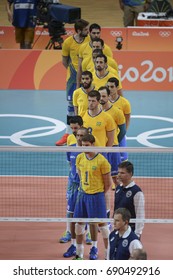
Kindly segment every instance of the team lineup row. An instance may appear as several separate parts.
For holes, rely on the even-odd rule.
[[[97,240],[98,232],[102,234],[105,250],[105,259],[129,259],[135,249],[142,250],[143,246],[139,239],[142,233],[144,224],[140,223],[129,226],[130,217],[144,219],[144,198],[143,193],[132,179],[133,173],[133,164],[129,162],[127,153],[111,153],[103,154],[91,152],[89,153],[72,153],[68,154],[68,160],[70,164],[70,173],[68,182],[67,197],[67,217],[84,218],[103,218],[110,217],[110,189],[115,189],[114,225],[115,229],[110,233],[112,225],[105,223],[98,224],[92,223],[88,225],[81,223],[76,223],[67,224],[65,235],[59,241],[65,243],[71,240],[71,245],[64,254],[65,258],[75,256],[76,260],[83,259],[84,253],[83,237],[86,231],[86,243],[92,245],[89,256],[89,260],[96,260],[98,256]],[[109,46],[100,38],[101,34],[101,27],[95,23],[90,25],[87,21],[82,19],[77,21],[74,26],[75,34],[67,38],[62,45],[62,62],[67,71],[67,86],[66,91],[68,104],[67,117],[67,127],[66,132],[61,139],[56,142],[57,146],[65,145],[113,147],[122,146],[126,146],[126,139],[125,135],[130,123],[131,106],[129,101],[123,97],[121,80],[118,73],[118,67],[117,62],[113,59],[113,55]]]

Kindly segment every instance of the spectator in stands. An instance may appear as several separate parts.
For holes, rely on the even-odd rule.
[[[114,230],[110,233],[109,237],[108,250],[108,255],[107,259],[112,260],[128,260],[134,249],[142,249],[142,244],[139,240],[137,235],[134,233],[129,225],[129,220],[130,222],[131,215],[129,210],[125,208],[120,208],[115,211],[114,216]]]
[[[16,43],[20,43],[20,49],[31,49],[34,38],[34,35],[36,23],[34,20],[37,14],[37,4],[38,0],[7,0],[7,6],[6,4],[7,10],[8,18],[15,28],[15,37]],[[13,12],[12,9],[12,5],[13,7]]]
[[[123,18],[124,24],[125,27],[130,26],[134,26],[136,25],[137,17],[139,13],[144,12],[148,9],[148,7],[151,2],[151,0],[119,0],[120,7],[124,14]]]

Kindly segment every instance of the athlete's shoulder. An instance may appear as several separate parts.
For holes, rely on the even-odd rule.
[[[67,139],[67,144],[68,146],[72,146],[72,145],[76,144],[77,141],[75,136],[73,135],[75,134],[70,134]]]

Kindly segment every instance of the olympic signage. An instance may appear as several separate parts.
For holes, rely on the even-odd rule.
[[[141,51],[172,51],[173,41],[173,27],[135,27],[121,28],[115,27],[106,28],[102,27],[101,36],[105,42],[110,46],[113,51],[120,52],[116,48],[116,41],[117,37],[122,37],[123,41],[122,46],[122,50]],[[1,48],[6,49],[17,49],[20,47],[15,42],[14,27],[8,26],[0,26],[0,36]],[[36,49],[45,49],[50,39],[48,29],[43,28],[38,26],[35,30],[35,40],[33,48]],[[69,36],[73,35],[75,31],[73,27],[67,27],[66,30],[66,35],[62,35],[63,39],[67,38]]]
[[[65,90],[66,86],[66,71],[62,64],[62,58],[61,51],[57,51],[51,50],[47,51],[35,50],[0,50],[0,59],[2,67],[0,69],[0,89],[20,89],[53,90]],[[144,90],[173,91],[173,52],[145,52],[123,51],[118,52],[114,51],[114,57],[119,66],[119,72],[124,90]]]
[[[117,52],[114,52],[114,57],[117,61],[119,66],[119,73],[123,84],[123,88],[131,90],[156,90],[173,91],[173,66],[172,62],[173,56],[173,52],[119,52],[117,55]]]
[[[16,118],[14,129],[13,127],[14,132],[10,134],[0,135],[0,142],[5,140],[9,141],[13,144],[20,146],[38,146],[41,141],[42,137],[48,137],[47,144],[50,140],[50,146],[52,145],[52,141],[49,137],[52,135],[56,135],[61,132],[66,128],[65,123],[59,120],[53,118],[42,116],[35,115],[15,114],[0,114],[1,121],[11,119],[14,121]],[[165,124],[163,129],[160,125],[160,128],[144,131],[140,133],[136,132],[134,136],[130,134],[127,138],[128,146],[131,146],[131,142],[137,141],[134,143],[144,147],[159,148],[165,148],[170,146],[162,145],[158,144],[158,139],[163,141],[173,137],[173,127],[170,127],[170,123],[172,126],[173,118],[149,115],[131,115],[132,121],[142,119],[146,121],[156,121],[159,125],[161,121]],[[29,126],[22,130],[17,128],[20,124],[25,119],[32,120],[33,122],[33,127]],[[40,121],[40,125],[35,128],[34,121]],[[165,126],[168,125],[168,127]],[[35,144],[32,143],[35,142]]]

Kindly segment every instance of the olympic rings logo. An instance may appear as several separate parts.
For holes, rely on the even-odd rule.
[[[72,36],[74,33],[75,32],[71,30],[67,30],[66,33],[67,36]]]
[[[17,118],[34,120],[39,121],[45,121],[51,123],[51,125],[44,125],[21,130],[13,133],[9,135],[0,136],[0,140],[5,139],[9,140],[13,143],[20,146],[38,146],[29,143],[25,140],[28,139],[39,138],[48,136],[56,134],[64,130],[66,126],[63,122],[53,118],[41,116],[34,115],[12,114],[0,114],[0,118]],[[157,145],[157,144],[150,142],[150,140],[154,140],[172,138],[173,136],[173,127],[164,128],[154,129],[147,131],[145,131],[135,136],[128,136],[127,139],[129,142],[135,140],[143,146],[155,148],[165,148],[166,146]],[[138,119],[155,120],[160,122],[162,121],[167,122],[172,124],[173,122],[172,118],[156,116],[138,115],[132,115],[131,118],[134,119]]]
[[[26,142],[22,139],[30,139],[35,138],[48,136],[54,134],[56,134],[62,131],[66,128],[66,125],[62,122],[58,120],[48,117],[33,115],[12,114],[11,114],[0,114],[0,117],[5,118],[26,118],[38,120],[42,121],[46,121],[54,125],[48,126],[35,127],[27,129],[26,129],[16,132],[11,135],[0,136],[0,139],[7,139],[11,141],[13,143],[22,146],[36,146],[38,145],[33,145]]]
[[[122,31],[113,31],[113,30],[110,32],[111,36],[116,37],[118,37],[122,35]]]
[[[160,31],[159,34],[161,37],[169,37],[171,34],[171,32],[169,31]]]
[[[169,127],[171,128],[164,128],[156,129],[140,133],[140,134],[135,137],[127,137],[127,140],[135,140],[142,145],[147,147],[158,148],[166,148],[166,146],[163,146],[151,143],[149,140],[154,140],[161,139],[172,138],[173,137],[173,133],[166,134],[162,134],[163,132],[172,131],[173,131],[173,127]],[[142,119],[148,119],[161,121],[165,121],[169,123],[173,123],[173,119],[171,118],[155,116],[139,115],[132,115],[131,118]],[[160,135],[156,135],[154,134],[159,134],[160,132]]]

